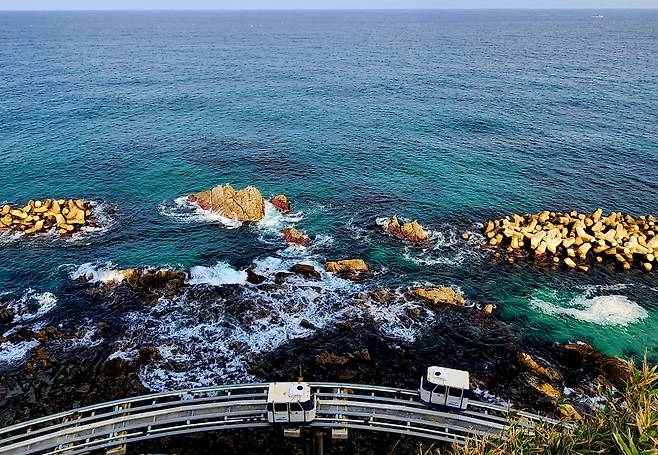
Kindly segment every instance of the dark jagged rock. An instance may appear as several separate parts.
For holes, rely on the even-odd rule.
[[[307,279],[319,280],[321,278],[321,274],[311,265],[307,264],[300,264],[302,263],[293,265],[290,269],[290,271],[300,275]]]
[[[12,309],[8,307],[3,307],[1,308],[0,309],[0,324],[8,324],[12,322],[14,318],[14,313]]]
[[[255,266],[256,265],[252,264],[245,269],[245,270],[247,274],[247,282],[258,285],[266,281],[266,277],[258,274],[255,271]]]

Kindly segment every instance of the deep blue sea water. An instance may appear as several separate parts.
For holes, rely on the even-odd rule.
[[[475,239],[465,244],[457,236],[488,218],[516,212],[605,208],[638,214],[658,213],[658,11],[606,11],[601,19],[596,11],[580,11],[138,12],[0,13],[0,201],[20,203],[36,197],[82,197],[116,209],[100,231],[72,240],[3,238],[0,284],[3,293],[42,306],[44,292],[56,300],[53,307],[30,319],[30,323],[104,319],[66,291],[72,275],[83,263],[96,270],[129,267],[194,267],[211,281],[252,262],[315,261],[348,256],[365,257],[376,273],[366,287],[394,287],[425,283],[458,286],[473,305],[496,302],[498,314],[521,335],[546,341],[587,341],[604,351],[621,355],[658,355],[658,275],[600,269],[588,274],[539,270],[530,265],[494,264]],[[255,184],[267,196],[282,192],[291,197],[295,217],[272,217],[259,225],[231,229],[181,207],[179,197],[228,182],[241,186]],[[395,213],[420,220],[437,238],[436,248],[424,250],[402,245],[383,234],[375,219]],[[319,239],[307,252],[291,252],[277,239],[278,230],[293,224]],[[157,316],[185,322],[162,335],[163,327],[146,329],[153,339],[194,331],[199,321],[174,305]],[[310,335],[286,327],[248,328],[253,339],[282,340]],[[391,312],[386,335],[404,341],[426,334],[423,327],[408,327]],[[336,314],[315,306],[303,316],[317,319],[319,328]],[[205,333],[179,339],[182,345],[204,342]],[[264,341],[253,349],[270,349],[277,344]],[[326,282],[331,293],[347,284]],[[285,310],[294,323],[300,310]]]

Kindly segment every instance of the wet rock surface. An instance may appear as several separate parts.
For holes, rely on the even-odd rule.
[[[386,219],[384,222],[385,229],[393,236],[397,238],[420,244],[427,243],[429,240],[429,234],[416,220],[400,223],[396,214],[390,219]]]
[[[261,220],[265,214],[265,205],[263,197],[260,191],[256,188],[251,186],[238,190],[235,189],[229,184],[218,186],[210,190],[196,193],[188,196],[188,201],[197,203],[203,209],[219,213],[227,218],[242,221],[249,221],[253,222]]]
[[[144,383],[149,374],[176,375],[194,368],[224,368],[238,356],[245,362],[250,376],[231,376],[246,381],[293,380],[301,369],[305,380],[364,383],[415,389],[427,365],[437,365],[470,370],[475,398],[494,401],[508,401],[516,407],[575,419],[586,412],[599,382],[623,382],[624,363],[584,345],[546,345],[524,339],[494,314],[480,319],[481,310],[470,307],[451,312],[445,302],[461,296],[449,287],[421,299],[411,294],[417,289],[352,288],[336,293],[323,287],[328,274],[319,272],[312,264],[292,264],[289,271],[257,272],[255,266],[247,266],[249,285],[188,286],[184,272],[130,269],[117,284],[71,282],[66,292],[74,296],[90,318],[100,316],[110,323],[96,323],[84,328],[64,323],[35,330],[24,326],[0,340],[0,350],[5,343],[30,343],[29,353],[21,364],[4,368],[0,383],[0,416],[2,425],[80,406],[150,392]],[[210,446],[220,453],[228,447],[259,453],[278,453],[303,449],[308,437],[272,446],[280,437],[280,431],[211,433],[183,438],[175,438],[132,446],[131,451],[196,450],[207,454]],[[348,450],[358,440],[367,453],[379,453],[394,446],[398,438],[351,434],[350,441],[334,450]],[[265,348],[271,340],[256,341],[249,328],[263,326],[291,333],[291,338],[272,349]],[[406,328],[422,327],[410,341],[387,335],[387,325],[393,316]],[[346,305],[320,318],[318,312],[340,305]],[[129,318],[113,316],[118,310],[135,315]],[[416,450],[421,442],[409,439],[410,450]],[[191,336],[178,339],[181,331],[191,331]],[[247,331],[246,336],[231,338],[235,332]]]

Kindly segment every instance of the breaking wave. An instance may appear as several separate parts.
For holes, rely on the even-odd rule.
[[[435,317],[432,311],[398,298],[386,303],[376,303],[367,299],[355,300],[355,296],[367,292],[366,284],[349,281],[324,271],[319,258],[307,257],[268,256],[254,262],[256,273],[267,278],[261,286],[243,286],[247,274],[222,261],[213,267],[196,266],[191,269],[189,284],[205,284],[211,286],[187,288],[182,295],[174,299],[161,298],[156,305],[126,315],[128,329],[125,339],[119,341],[112,356],[131,358],[137,345],[151,345],[158,347],[162,360],[143,366],[139,378],[151,391],[211,385],[223,382],[240,382],[256,380],[252,373],[266,355],[291,340],[307,338],[328,329],[338,323],[367,319],[373,321],[383,336],[406,342],[414,341],[425,325]],[[291,266],[300,262],[314,266],[320,274],[320,279],[311,280],[289,272]]]
[[[13,323],[32,321],[40,318],[50,312],[56,306],[58,301],[55,295],[50,292],[38,292],[31,288],[29,288],[19,299],[11,300],[7,306],[13,311],[14,315]]]
[[[169,203],[163,203],[158,207],[161,214],[181,223],[199,223],[220,224],[229,229],[235,229],[241,227],[243,223],[237,220],[226,217],[218,213],[206,210],[200,207],[197,203],[189,201],[186,196],[182,196],[173,200],[173,204]]]
[[[39,345],[39,342],[35,340],[30,340],[26,341],[21,341],[16,343],[10,342],[5,342],[0,345],[0,366],[7,366],[16,364],[26,357],[28,353]]]
[[[205,284],[214,286],[218,286],[230,284],[246,284],[247,274],[245,271],[240,271],[233,268],[226,262],[220,262],[213,267],[197,266],[190,267],[190,277],[188,280],[188,284],[195,285]]]
[[[84,279],[92,283],[120,283],[126,276],[119,270],[117,270],[111,262],[108,262],[103,265],[97,265],[90,263],[85,263],[80,265],[69,273],[69,277],[73,280]]]

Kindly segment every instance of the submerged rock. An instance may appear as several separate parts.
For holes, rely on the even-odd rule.
[[[266,277],[258,274],[255,271],[256,265],[252,264],[246,268],[245,271],[247,275],[246,281],[252,284],[256,284],[257,285],[262,284],[265,280],[266,282]]]
[[[310,238],[300,231],[294,228],[289,228],[282,231],[283,238],[284,237],[288,244],[292,245],[307,246],[310,241]]]
[[[250,186],[240,190],[236,190],[229,184],[218,186],[210,190],[196,193],[188,196],[188,200],[196,203],[205,210],[216,212],[226,217],[240,221],[259,221],[264,217],[265,209],[263,196],[257,188]]]
[[[395,237],[417,243],[426,243],[429,239],[428,233],[423,228],[416,220],[401,224],[400,223],[396,215],[395,215],[390,219],[385,221],[385,226],[388,232]]]
[[[411,295],[416,298],[430,303],[434,305],[445,305],[464,306],[465,301],[463,297],[451,288],[447,287],[439,287],[437,288],[416,288],[411,291]]]
[[[1,308],[0,309],[0,324],[8,324],[12,322],[14,318],[14,313],[12,309],[8,307],[3,307]]]
[[[275,196],[274,196],[270,201],[273,205],[285,213],[288,213],[290,210],[289,202],[287,196],[283,194],[279,194]]]

